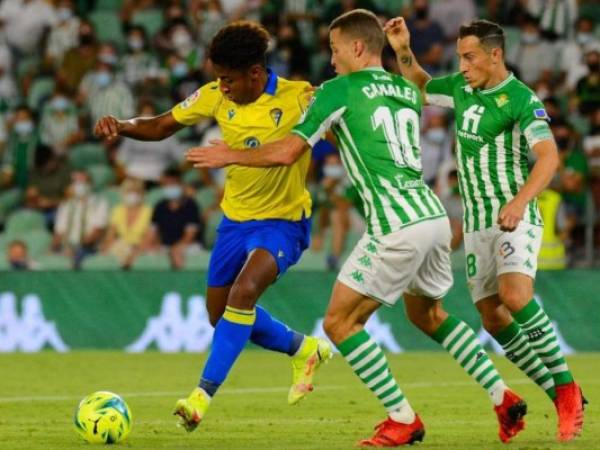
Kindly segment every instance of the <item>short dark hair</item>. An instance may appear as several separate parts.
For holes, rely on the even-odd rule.
[[[348,35],[354,38],[363,40],[370,52],[380,55],[385,44],[385,34],[381,25],[376,15],[372,12],[365,9],[355,9],[339,16],[330,23],[329,30],[339,29],[343,33]]]
[[[478,19],[461,26],[459,30],[459,38],[463,38],[469,36],[474,36],[478,37],[483,47],[485,47],[488,51],[494,48],[501,48],[504,53],[505,49],[505,35],[503,30],[497,23],[482,19]]]
[[[216,65],[236,70],[245,70],[256,64],[266,67],[266,53],[270,36],[267,30],[261,25],[257,23],[248,21],[236,21],[220,29],[213,38],[209,48],[209,58]]]

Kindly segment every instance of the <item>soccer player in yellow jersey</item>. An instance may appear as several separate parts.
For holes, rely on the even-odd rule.
[[[215,326],[213,345],[198,386],[188,398],[177,401],[175,412],[188,432],[194,430],[202,419],[213,397],[248,340],[262,347],[292,356],[293,382],[287,401],[293,405],[312,390],[312,378],[317,367],[331,356],[331,348],[327,341],[302,335],[271,317],[269,313],[256,305],[259,296],[291,266],[296,263],[309,244],[311,199],[304,185],[311,156],[307,153],[292,165],[284,167],[254,168],[234,165],[227,167],[224,197],[221,206],[225,215],[219,227],[208,270],[207,305],[211,323]],[[282,79],[267,68],[265,55],[269,38],[268,33],[261,25],[240,20],[222,28],[214,37],[208,50],[218,80],[203,86],[168,112],[155,117],[120,120],[108,115],[97,122],[95,129],[96,136],[112,139],[119,135],[142,140],[162,140],[184,127],[193,125],[203,118],[212,117],[219,123],[225,142],[238,151],[251,151],[262,144],[277,140],[287,135],[298,121],[308,102],[309,83]]]

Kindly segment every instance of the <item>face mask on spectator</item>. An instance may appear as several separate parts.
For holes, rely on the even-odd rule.
[[[99,61],[105,64],[111,65],[115,65],[116,64],[118,60],[116,55],[112,53],[103,53],[99,54],[98,59]]]
[[[593,39],[593,37],[592,33],[586,32],[578,32],[576,36],[576,40],[578,44],[583,45],[587,44],[589,42]]]
[[[86,182],[78,181],[73,184],[73,194],[78,198],[82,198],[86,196],[88,194],[89,190],[89,186]]]
[[[112,75],[108,72],[105,71],[101,71],[96,73],[95,80],[96,83],[99,87],[103,88],[107,86],[111,83],[112,79]]]
[[[440,127],[435,127],[437,128],[431,128],[426,131],[425,135],[427,139],[435,143],[436,144],[442,144],[446,138],[447,134],[445,129]]]
[[[133,36],[128,39],[128,44],[131,49],[135,51],[140,50],[144,47],[144,42],[142,38],[135,36]]]
[[[66,8],[64,7],[62,8],[58,8],[57,11],[57,16],[59,20],[64,22],[68,20],[73,17],[73,12],[70,8]]]
[[[136,206],[140,204],[142,199],[141,195],[138,192],[132,191],[128,192],[126,192],[124,196],[124,203],[128,206]]]
[[[539,38],[539,34],[535,32],[523,32],[521,36],[521,39],[524,44],[533,44],[538,42]]]
[[[335,179],[339,179],[343,178],[345,171],[343,165],[339,164],[326,164],[323,168],[323,173],[325,177]]]
[[[176,200],[180,199],[183,193],[181,186],[177,185],[171,185],[163,187],[163,194],[166,199],[171,200]]]
[[[28,120],[21,120],[23,121],[19,121],[14,124],[14,129],[16,133],[22,136],[30,134],[33,130],[34,126],[32,121]]]
[[[188,73],[188,67],[186,63],[182,61],[175,64],[172,68],[172,73],[175,78],[181,78],[185,77]]]
[[[56,97],[51,101],[50,105],[53,110],[58,111],[64,111],[68,108],[70,103],[68,99],[64,97]]]

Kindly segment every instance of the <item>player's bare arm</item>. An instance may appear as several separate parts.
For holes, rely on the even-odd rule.
[[[177,122],[170,111],[160,115],[152,117],[139,117],[126,120],[120,120],[112,116],[104,116],[95,125],[94,133],[97,137],[112,140],[120,136],[146,141],[158,141],[167,138],[185,126]]]
[[[395,53],[402,75],[409,80],[417,85],[422,92],[424,93],[425,85],[432,78],[418,63],[410,47],[410,33],[403,17],[396,17],[388,21],[384,27],[388,41]]]
[[[187,161],[192,162],[196,168],[218,168],[233,164],[256,167],[288,166],[296,162],[309,147],[301,137],[295,134],[291,134],[277,141],[263,145],[250,151],[232,150],[223,140],[214,140],[210,141],[211,146],[191,148],[186,154]]]
[[[524,214],[527,203],[536,197],[547,187],[559,166],[559,158],[557,148],[554,140],[549,139],[536,143],[532,149],[537,157],[537,160],[526,182],[519,191],[517,195],[501,209],[498,218],[498,223],[502,231],[514,231],[518,225]]]

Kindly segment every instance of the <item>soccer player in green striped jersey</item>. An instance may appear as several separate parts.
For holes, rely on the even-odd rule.
[[[325,330],[359,378],[374,394],[388,413],[388,418],[379,425],[374,436],[361,443],[367,446],[397,446],[423,439],[424,428],[390,371],[385,355],[363,327],[366,321],[382,305],[393,306],[403,294],[408,317],[414,324],[444,347],[490,396],[499,419],[501,440],[508,441],[522,428],[526,405],[518,396],[508,389],[470,327],[461,320],[447,313],[442,306],[442,298],[453,284],[449,257],[451,233],[448,220],[439,200],[423,181],[419,141],[419,117],[422,106],[422,97],[417,86],[401,77],[385,71],[381,63],[381,54],[385,41],[385,34],[375,15],[365,10],[354,10],[339,17],[330,25],[330,42],[333,54],[332,63],[340,76],[323,84],[316,92],[311,106],[289,136],[247,152],[231,150],[219,143],[215,147],[191,149],[187,158],[201,167],[216,167],[228,164],[267,166],[293,163],[327,131],[331,130],[336,137],[343,163],[364,204],[367,230],[340,271],[324,322]]]
[[[454,109],[456,120],[456,151],[460,188],[464,210],[464,224],[468,285],[485,327],[505,349],[507,357],[544,390],[555,403],[559,419],[558,439],[564,441],[572,439],[582,431],[584,398],[565,361],[549,318],[533,298],[534,282],[543,226],[535,198],[549,184],[559,164],[557,148],[547,123],[548,118],[541,102],[531,90],[507,70],[504,61],[504,32],[497,24],[483,20],[476,20],[460,28],[457,49],[461,72],[432,79],[416,61],[410,49],[410,35],[403,18],[389,20],[385,27],[388,39],[395,51],[402,74],[419,86],[429,103]],[[527,170],[529,149],[538,157],[531,172]]]

